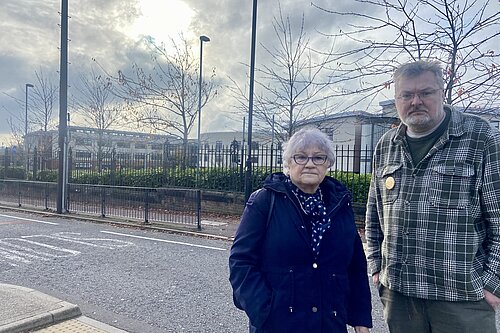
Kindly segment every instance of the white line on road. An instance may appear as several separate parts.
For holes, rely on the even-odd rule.
[[[118,233],[106,231],[100,231],[103,233],[111,234],[116,235],[135,238],[149,240],[168,243],[176,244],[180,245],[184,245],[193,247],[197,247],[222,251],[226,251],[226,249],[214,247],[195,244],[182,242],[172,241],[154,238],[139,236],[127,234]]]
[[[0,256],[9,260],[15,261],[27,264],[31,263],[30,262],[30,261],[22,257],[12,253],[5,251],[0,248]]]
[[[32,219],[20,217],[7,215],[1,214],[0,215],[2,217],[12,218],[16,219],[29,221],[39,223],[54,225],[59,225],[58,223],[43,221]]]
[[[47,238],[72,243],[85,245],[93,247],[112,249],[133,245],[133,243],[120,240],[111,239],[93,238],[87,238],[81,237],[81,233],[65,232],[61,232],[50,235],[42,235],[20,236],[24,239],[29,238]]]
[[[22,235],[20,239],[17,240],[21,241],[34,245],[41,247],[47,248],[52,250],[61,252],[65,253],[69,253],[68,257],[69,256],[73,256],[78,255],[81,253],[80,251],[72,250],[55,246],[38,242],[29,240],[25,238],[37,237],[36,236],[36,235],[32,236],[23,236]],[[62,256],[57,256],[60,257],[64,257]]]

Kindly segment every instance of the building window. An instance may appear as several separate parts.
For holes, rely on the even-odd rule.
[[[92,140],[89,138],[76,138],[75,141],[76,145],[85,146],[92,146]]]
[[[222,149],[223,145],[222,141],[216,141],[216,145],[215,148],[217,152],[220,152]]]
[[[119,148],[130,148],[130,143],[128,142],[118,141],[116,145],[118,149]]]
[[[135,143],[135,148],[138,149],[146,149],[147,147],[145,143]]]
[[[90,159],[92,157],[92,153],[91,152],[81,151],[76,151],[75,154],[75,158],[84,159]]]

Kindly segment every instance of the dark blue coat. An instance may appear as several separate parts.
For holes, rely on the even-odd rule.
[[[254,192],[247,202],[231,251],[229,260],[230,276],[235,305],[246,312],[250,322],[250,332],[294,333],[347,332],[346,325],[372,327],[371,310],[371,296],[368,281],[366,260],[360,238],[355,225],[349,192],[341,183],[327,176],[320,185],[332,224],[323,237],[319,256],[315,261],[310,242],[310,227],[295,197],[285,182],[285,177],[281,172],[268,177],[264,184],[264,189]],[[271,196],[269,191],[275,191],[275,199],[269,226],[267,222]]]

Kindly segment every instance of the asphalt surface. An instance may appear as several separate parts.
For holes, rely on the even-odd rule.
[[[202,232],[184,229],[181,233],[151,229],[140,229],[124,224],[94,223],[65,217],[0,209],[0,283],[26,287],[66,303],[76,305],[86,318],[132,333],[181,332],[247,332],[248,322],[244,313],[233,306],[228,278],[227,260],[231,243],[237,224],[217,221],[204,221]],[[374,328],[370,332],[388,332],[382,317],[382,308],[376,292],[372,287]],[[23,260],[14,260],[5,254],[16,245]],[[102,330],[93,332],[110,332]]]

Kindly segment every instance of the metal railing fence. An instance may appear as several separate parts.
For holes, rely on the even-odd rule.
[[[68,184],[66,200],[66,206],[69,212],[102,217],[116,217],[143,223],[161,223],[191,225],[201,229],[200,221],[201,191],[190,189],[146,188],[119,186],[83,184]],[[13,204],[19,207],[31,207],[48,210],[56,210],[57,183],[46,182],[0,179],[0,203]]]
[[[227,146],[219,145],[203,145],[199,151],[192,144],[186,148],[181,145],[165,144],[163,149],[147,153],[129,149],[116,149],[89,151],[70,149],[68,156],[68,184],[84,184],[157,188],[187,188],[244,193],[245,179],[246,147],[235,143]],[[365,202],[371,173],[372,147],[336,146],[336,162],[329,174],[340,180],[349,188],[357,202]],[[33,153],[29,155],[27,164],[20,162],[18,158],[14,165],[15,156],[8,156],[7,149],[0,169],[0,179],[20,178],[40,181],[57,182],[58,155],[50,152],[39,152],[33,148]],[[279,144],[272,147],[264,145],[253,145],[252,150],[252,186],[254,190],[260,187],[262,181],[270,172],[282,170],[282,148]],[[26,172],[25,165],[29,166]]]

